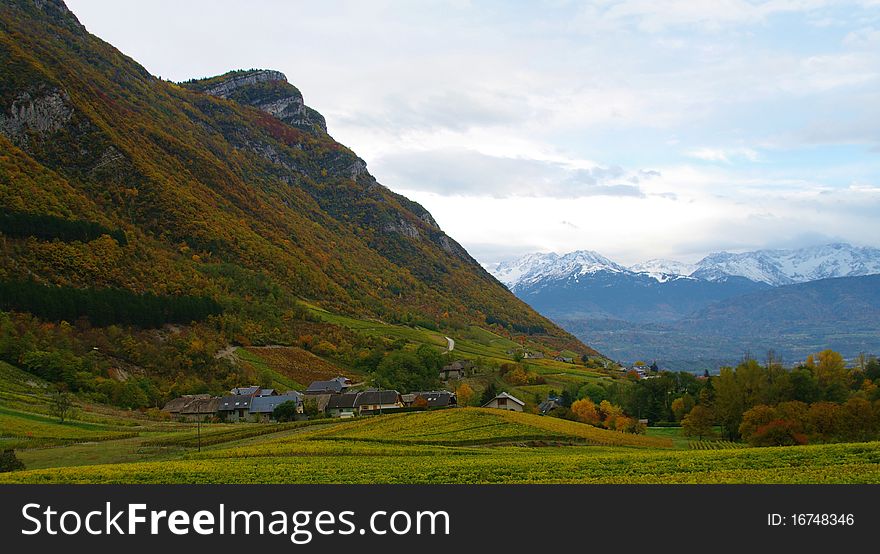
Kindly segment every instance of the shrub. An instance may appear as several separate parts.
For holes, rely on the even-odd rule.
[[[8,472],[20,470],[25,468],[24,464],[15,455],[14,450],[10,449],[4,449],[0,454],[0,472]]]

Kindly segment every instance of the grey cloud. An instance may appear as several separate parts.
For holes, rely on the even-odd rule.
[[[569,198],[605,196],[645,197],[637,185],[620,183],[629,177],[628,172],[618,166],[583,169],[573,169],[561,163],[530,159],[495,157],[468,150],[435,150],[422,152],[399,153],[382,157],[373,163],[374,174],[383,182],[392,188],[426,191],[444,195],[491,196],[500,198],[517,196]]]
[[[337,118],[341,124],[370,128],[380,127],[387,131],[422,130],[437,130],[444,129],[458,132],[477,127],[507,126],[532,120],[540,116],[537,110],[530,105],[527,98],[517,95],[494,92],[481,93],[467,91],[448,90],[425,96],[415,95],[392,95],[384,97],[378,104],[374,104],[369,111],[341,115]]]

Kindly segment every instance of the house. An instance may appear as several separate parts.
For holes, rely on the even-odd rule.
[[[523,354],[523,358],[526,359],[543,359],[544,357],[543,353],[539,352],[535,352],[525,351]]]
[[[247,387],[238,387],[234,388],[230,391],[230,395],[239,396],[254,396],[262,389],[258,386],[249,386]]]
[[[360,393],[356,392],[330,395],[325,409],[327,414],[332,417],[338,417],[345,418],[352,417],[357,414],[356,401]]]
[[[416,398],[418,397],[418,393],[407,393],[400,396],[405,408],[406,407],[412,406]]]
[[[237,395],[258,397],[273,396],[278,394],[273,388],[265,389],[258,386],[249,386],[247,387],[236,387],[230,391],[230,395]]]
[[[392,390],[367,390],[359,393],[355,402],[355,406],[360,414],[377,412],[389,409],[400,408],[404,406],[401,396],[398,391]]]
[[[211,399],[211,395],[205,394],[199,394],[195,395],[186,395],[172,400],[165,404],[161,411],[167,413],[175,418],[180,417],[185,409],[189,406],[195,403]]]
[[[554,359],[555,361],[567,363],[574,363],[574,359],[570,357],[556,356]]]
[[[306,395],[329,394],[340,394],[345,392],[351,385],[350,379],[340,376],[331,380],[325,381],[315,381],[310,384],[305,392]]]
[[[460,379],[465,377],[467,371],[473,368],[474,365],[472,361],[468,360],[458,360],[445,366],[440,370],[439,377],[442,381],[447,381],[451,379]]]
[[[413,396],[413,400],[408,403],[411,405],[415,403],[417,398],[421,398],[425,400],[427,408],[441,408],[457,406],[457,398],[455,393],[447,391],[426,391],[424,392],[417,392],[407,396]]]
[[[323,413],[327,412],[329,402],[332,397],[339,395],[323,394],[311,394],[303,397],[304,410],[305,412],[306,403],[314,403],[318,412]]]
[[[563,406],[561,399],[557,397],[553,396],[548,398],[539,404],[538,408],[541,415],[545,415],[554,409],[558,408]]]
[[[525,406],[525,403],[509,394],[503,391],[483,406],[485,408],[491,408],[515,411],[522,412]]]
[[[271,395],[254,397],[249,407],[249,415],[256,421],[269,421],[276,407],[285,402],[293,401],[297,406],[297,413],[303,413],[303,395],[295,391],[290,391],[281,395]]]
[[[188,421],[204,421],[207,417],[216,417],[220,401],[220,397],[211,397],[204,398],[200,398],[188,403],[180,412],[179,418]],[[198,395],[201,396],[206,396],[208,395]]]
[[[217,412],[220,417],[228,421],[238,422],[246,420],[249,415],[249,409],[254,397],[246,395],[232,395],[223,397],[220,400]]]

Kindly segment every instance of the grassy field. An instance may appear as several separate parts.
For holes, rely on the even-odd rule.
[[[663,429],[659,436],[634,436],[599,429],[578,423],[532,415],[480,409],[454,409],[441,411],[394,414],[354,420],[325,420],[287,424],[225,424],[203,425],[203,450],[196,453],[192,424],[137,425],[137,436],[92,442],[23,449],[17,453],[29,469],[0,475],[0,483],[853,483],[880,483],[880,443],[821,445],[759,449],[715,441],[694,442],[674,434],[679,429]],[[115,432],[76,424],[62,425],[21,417],[45,429],[54,424],[60,434]]]

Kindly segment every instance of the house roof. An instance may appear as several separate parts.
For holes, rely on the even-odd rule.
[[[302,395],[294,391],[282,395],[255,397],[252,401],[248,411],[251,413],[272,413],[276,407],[285,402],[293,401],[298,404],[302,403]]]
[[[540,403],[538,408],[540,413],[545,414],[550,411],[556,408],[561,406],[557,398],[548,398],[548,399]]]
[[[394,404],[400,401],[400,395],[398,391],[392,390],[372,390],[368,391],[359,392],[354,406],[373,405],[377,405]]]
[[[248,409],[254,397],[243,395],[233,395],[222,397],[219,402],[218,411],[232,411],[240,409]]]
[[[499,399],[504,398],[511,400],[516,403],[522,406],[525,406],[525,403],[522,401],[505,392],[502,392],[495,397],[483,406],[484,408],[490,404],[494,401]]]
[[[421,397],[425,399],[427,403],[427,407],[443,407],[455,404],[457,404],[457,399],[454,393],[447,391],[428,391],[424,392],[419,392],[414,394],[418,397]]]
[[[336,394],[330,396],[326,406],[327,409],[354,408],[358,397],[360,393],[354,393]]]
[[[249,386],[247,387],[238,387],[234,388],[229,392],[233,395],[249,395],[247,396],[253,395],[259,392],[261,388],[258,386]]]
[[[345,383],[337,379],[330,380],[328,381],[313,381],[308,387],[306,391],[308,393],[324,393],[328,392],[335,393],[340,393],[346,387]]]
[[[206,398],[200,398],[188,403],[180,412],[182,414],[212,414],[217,412],[220,401],[220,397],[208,397]]]

